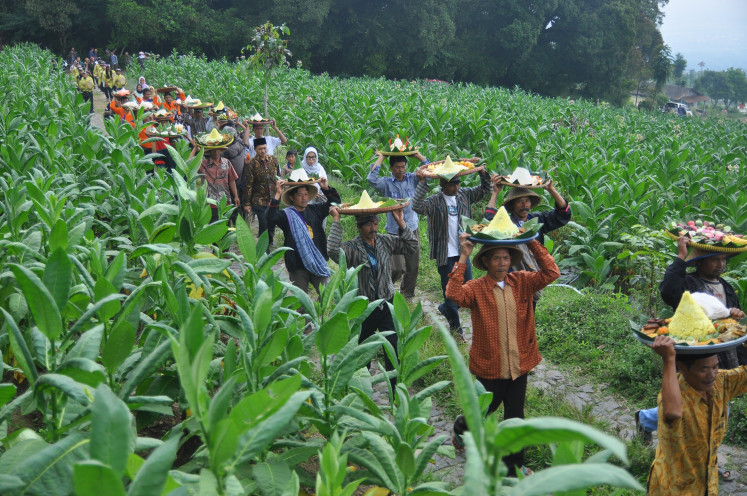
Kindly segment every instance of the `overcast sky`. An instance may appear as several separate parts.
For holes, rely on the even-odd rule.
[[[663,9],[665,15],[661,30],[665,44],[670,45],[673,57],[678,52],[683,54],[688,63],[688,69],[700,70],[698,63],[704,61],[706,70],[724,70],[730,67],[740,67],[747,70],[747,0],[671,0]]]

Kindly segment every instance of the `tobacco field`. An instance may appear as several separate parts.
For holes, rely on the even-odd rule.
[[[487,404],[473,382],[457,345],[443,327],[426,325],[421,305],[409,306],[399,294],[393,304],[399,343],[398,354],[380,335],[358,344],[361,322],[379,304],[357,296],[356,270],[342,263],[316,301],[281,279],[272,271],[283,249],[266,254],[267,237],[256,240],[243,220],[230,229],[224,220],[211,224],[205,188],[197,185],[200,155],[191,160],[185,143],[172,150],[179,173],[151,172],[131,126],[108,120],[105,134],[88,123],[83,103],[65,75],[52,69],[50,53],[26,44],[0,51],[0,86],[6,89],[0,110],[0,344],[3,377],[0,386],[0,493],[59,495],[260,495],[267,496],[379,494],[570,494],[603,484],[636,490],[642,487],[622,466],[628,462],[625,443],[586,425],[560,418],[538,418],[500,423],[493,416],[483,423],[481,411]],[[745,174],[747,138],[744,125],[732,121],[684,119],[580,102],[539,98],[516,90],[377,79],[335,79],[295,69],[277,72],[270,84],[270,112],[296,149],[314,145],[333,179],[361,189],[375,150],[396,133],[408,136],[431,161],[451,156],[482,156],[492,172],[510,172],[517,164],[550,173],[572,205],[575,221],[550,241],[559,262],[575,274],[574,285],[596,291],[648,291],[669,259],[658,254],[672,247],[658,234],[669,219],[711,217],[741,233],[747,231]],[[261,110],[264,86],[260,76],[240,64],[174,56],[147,63],[145,75],[150,83],[179,85],[202,101],[221,100],[245,117]],[[428,476],[432,456],[453,456],[453,447],[427,423],[435,393],[453,387],[469,424],[463,485],[453,489]],[[527,446],[552,443],[556,446],[551,466],[524,480],[507,479],[499,457]],[[371,374],[366,366],[382,348],[394,361],[399,384],[392,390],[384,373]],[[444,356],[421,356],[422,344],[440,338],[445,344]],[[453,381],[430,381],[429,372],[448,360]],[[374,387],[386,390],[386,406],[371,401]],[[584,453],[584,444],[596,446],[593,456]]]

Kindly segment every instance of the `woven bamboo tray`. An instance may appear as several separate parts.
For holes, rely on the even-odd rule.
[[[350,209],[349,207],[355,204],[351,202],[342,204],[340,207],[340,213],[343,215],[353,215],[357,216],[362,215],[373,215],[395,211],[404,209],[411,202],[407,201],[406,202],[399,204],[386,207],[382,207],[366,209]]]
[[[689,246],[704,251],[716,252],[725,253],[741,253],[747,251],[747,245],[740,247],[729,247],[713,245],[704,244],[690,241]],[[678,237],[668,231],[664,231],[665,235],[667,235],[671,240],[677,241]]]

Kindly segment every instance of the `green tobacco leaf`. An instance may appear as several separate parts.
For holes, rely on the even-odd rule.
[[[228,230],[227,219],[207,226],[197,232],[194,237],[194,243],[202,245],[210,245],[219,241],[224,237]]]
[[[256,464],[252,468],[252,472],[257,485],[263,496],[282,496],[289,483],[292,482],[292,472],[286,463],[278,462],[274,462],[268,463],[264,462]]]
[[[88,456],[88,450],[89,440],[84,437],[82,433],[73,433],[58,442],[32,454],[20,464],[15,474],[24,481],[23,494],[38,494],[48,496],[69,496],[73,491],[73,467],[76,462],[80,461]]]
[[[68,244],[68,232],[67,225],[64,220],[58,219],[55,223],[49,237],[49,252],[52,253],[58,250],[66,251]]]
[[[74,487],[76,496],[100,496],[104,495],[111,496],[125,496],[126,493],[120,477],[112,468],[95,460],[86,460],[75,464],[73,471]]]
[[[339,313],[327,320],[320,326],[315,339],[317,347],[320,353],[327,356],[337,353],[344,347],[348,340],[350,334],[350,330],[347,318],[344,314]]]
[[[39,329],[52,341],[56,340],[62,332],[62,322],[59,310],[54,299],[42,281],[31,271],[25,267],[15,264],[10,264],[11,269],[19,286],[22,291],[33,316],[35,322]]]
[[[90,451],[91,457],[110,467],[119,478],[124,474],[129,456],[134,448],[134,435],[131,427],[132,415],[123,401],[116,397],[108,387],[102,384],[95,391],[93,404],[91,406],[92,419],[91,424],[91,442]]]
[[[111,282],[104,278],[100,278],[96,283],[94,289],[94,296],[96,303],[103,299],[118,292]],[[113,301],[110,301],[101,306],[98,312],[99,317],[103,323],[107,321],[117,313],[121,307],[121,303],[117,300]]]
[[[6,404],[15,396],[16,392],[16,387],[11,384],[0,384],[0,408]]]
[[[508,496],[544,496],[550,493],[556,494],[596,487],[602,485],[631,489],[639,491],[644,491],[643,487],[632,475],[622,468],[608,464],[587,464],[569,465],[553,467],[536,472],[530,477],[525,478],[507,492]]]
[[[104,344],[101,355],[101,359],[109,374],[113,374],[131,353],[134,345],[136,332],[134,327],[128,321],[120,321],[112,330],[106,343]]]
[[[9,330],[9,340],[16,359],[25,376],[29,381],[32,386],[38,378],[38,372],[34,363],[31,353],[25,340],[14,320],[6,310],[0,307],[0,311],[4,315],[6,324]]]
[[[160,495],[166,483],[171,468],[176,457],[176,452],[179,445],[179,437],[173,437],[157,448],[150,454],[143,465],[137,473],[128,491],[128,496],[149,496]]]
[[[577,440],[594,443],[603,448],[608,450],[627,466],[628,462],[625,444],[618,439],[587,425],[567,419],[548,417],[538,417],[529,419],[510,419],[500,423],[500,429],[492,442],[509,452],[514,453],[526,447],[543,444],[569,442]]]
[[[38,391],[47,387],[54,387],[65,393],[71,398],[86,407],[90,402],[90,397],[85,393],[90,392],[90,388],[76,381],[70,377],[64,375],[53,373],[41,375],[36,382],[35,387]]]
[[[73,278],[73,267],[69,257],[63,248],[58,248],[49,257],[44,271],[42,280],[52,296],[56,304],[58,309],[64,309],[67,304],[70,290]]]
[[[249,227],[244,220],[243,216],[239,215],[236,220],[235,226],[236,226],[237,243],[240,251],[247,263],[254,264],[256,263],[257,259],[256,245],[254,237]]]
[[[24,485],[22,480],[20,478],[13,475],[2,473],[0,476],[0,494],[4,494],[11,495],[17,494],[16,491],[21,489]]]
[[[226,260],[214,258],[205,258],[203,259],[196,259],[189,262],[188,265],[196,274],[217,274],[228,268],[231,264],[231,260]]]

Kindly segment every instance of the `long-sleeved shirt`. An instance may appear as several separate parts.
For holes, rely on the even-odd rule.
[[[430,258],[435,259],[438,266],[446,265],[448,257],[448,210],[443,192],[433,195],[426,199],[425,196],[429,190],[427,182],[418,181],[413,199],[413,209],[416,213],[427,215],[427,231],[430,242]],[[468,188],[460,188],[457,194],[457,210],[460,220],[463,215],[472,218],[472,203],[478,201],[490,192],[492,186],[489,174],[483,171],[480,175],[480,185]]]
[[[276,181],[276,176],[278,168],[277,158],[271,155],[266,155],[263,161],[257,155],[247,163],[244,167],[242,179],[243,188],[241,194],[241,203],[245,206],[249,205],[265,207],[269,205],[271,200],[275,193]]]
[[[399,236],[387,234],[376,234],[374,249],[378,267],[375,271],[371,266],[365,243],[359,236],[342,244],[342,227],[339,221],[335,221],[331,226],[328,242],[328,253],[330,258],[339,264],[340,250],[344,252],[348,267],[362,266],[358,274],[359,293],[372,301],[379,299],[389,300],[394,296],[395,290],[391,277],[392,255],[408,255],[415,252],[418,245],[412,230],[407,226],[400,229]]]
[[[496,283],[494,279],[488,275],[464,283],[466,264],[456,263],[449,277],[445,295],[459,306],[471,309],[473,329],[473,340],[469,355],[469,369],[476,376],[487,379],[506,378],[501,376],[502,366],[505,374],[506,364],[502,364],[503,351],[500,346],[501,340],[500,330],[502,326],[509,336],[513,336],[518,354],[518,374],[523,375],[533,369],[542,359],[537,346],[532,298],[533,293],[545,287],[561,275],[553,258],[539,242],[531,241],[529,248],[539,263],[541,269],[536,272],[522,271],[512,272],[506,275],[505,282],[514,300],[510,306],[499,305],[493,290]],[[515,308],[515,316],[502,315],[498,308]]]
[[[368,182],[377,191],[381,194],[389,198],[402,199],[413,198],[418,180],[417,176],[413,173],[406,173],[402,181],[397,180],[392,176],[380,177],[381,164],[371,170],[367,177]],[[414,210],[411,202],[403,211],[405,221],[410,229],[414,231],[418,229],[418,217]],[[399,227],[391,213],[387,213],[387,222],[385,227],[385,231],[390,234],[398,234]],[[427,159],[420,164],[423,165],[430,163]]]
[[[323,225],[324,219],[328,216],[331,203],[341,203],[340,196],[334,188],[323,190],[327,200],[326,203],[309,204],[300,214],[306,223],[311,229],[312,241],[325,260],[329,260],[326,234]],[[293,251],[286,251],[284,257],[286,268],[289,272],[306,269],[297,250],[296,242],[293,237],[288,218],[285,212],[279,210],[280,201],[273,198],[267,210],[267,218],[269,223],[280,227],[284,234],[284,246],[289,247]]]
[[[687,274],[686,270],[688,266],[687,262],[679,258],[675,258],[673,262],[667,267],[664,277],[659,287],[660,294],[664,302],[675,310],[679,304],[681,297],[685,291],[713,294],[710,287],[705,280],[693,274]],[[725,298],[725,304],[727,308],[740,308],[738,297],[733,287],[725,280],[719,277],[718,281],[722,284]]]
[[[662,401],[660,392],[658,402],[660,411],[658,426],[658,444],[655,458],[649,474],[648,483],[648,494],[658,496],[705,495],[718,495],[718,476],[717,451],[723,440],[727,428],[728,414],[728,404],[731,399],[747,392],[747,367],[743,366],[735,369],[719,371],[707,400],[688,384],[682,375],[678,373],[678,378],[682,402],[682,417],[669,424],[661,413]]]

